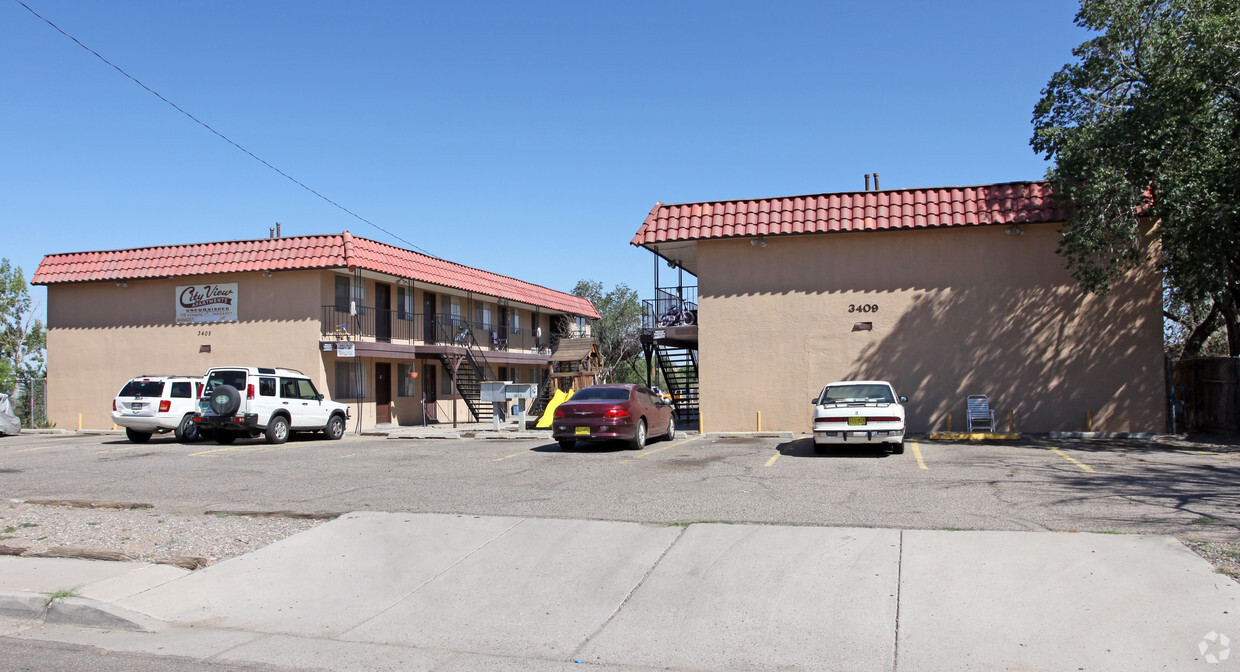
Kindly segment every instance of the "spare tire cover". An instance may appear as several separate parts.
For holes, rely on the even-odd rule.
[[[212,411],[218,415],[223,416],[232,415],[239,409],[241,398],[238,390],[230,385],[218,385],[213,390],[209,399],[209,405]]]

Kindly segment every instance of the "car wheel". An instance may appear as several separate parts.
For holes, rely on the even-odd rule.
[[[180,423],[174,430],[174,435],[177,440],[183,443],[190,443],[196,441],[200,438],[200,434],[198,426],[194,421],[194,415],[191,413],[185,415]]]
[[[557,441],[559,445],[562,450],[571,450],[575,448],[576,444],[576,439],[561,439]]]
[[[331,440],[340,440],[345,433],[346,428],[344,418],[339,414],[331,416],[324,431],[327,438]]]
[[[669,418],[668,425],[666,432],[665,437],[667,441],[671,441],[675,440],[676,433],[675,416],[672,414]]]
[[[646,440],[646,433],[647,429],[645,420],[640,418],[633,438],[630,442],[630,447],[635,450],[640,450],[645,446]]]
[[[213,391],[209,403],[210,408],[216,415],[223,416],[230,416],[237,412],[240,406],[241,398],[238,390],[232,386],[226,385],[217,385]]]
[[[905,449],[904,448],[904,444],[902,440],[901,442],[892,444],[892,454],[903,454]]]
[[[215,441],[219,444],[231,444],[236,440],[237,435],[234,431],[220,429],[215,431]]]
[[[270,421],[266,429],[265,434],[266,441],[270,444],[281,444],[288,440],[289,434],[289,427],[288,420],[282,416],[274,416]]]
[[[152,434],[151,432],[142,432],[130,428],[126,428],[126,435],[131,442],[136,443],[145,443],[151,438]]]

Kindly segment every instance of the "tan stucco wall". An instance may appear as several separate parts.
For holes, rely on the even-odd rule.
[[[111,401],[126,380],[141,374],[203,375],[211,366],[242,365],[289,367],[307,373],[327,394],[324,360],[312,345],[318,342],[320,306],[331,301],[323,300],[317,271],[275,273],[272,277],[250,274],[127,281],[125,288],[111,282],[48,286],[48,417],[60,428],[77,429],[80,415],[83,428],[111,428]],[[175,287],[212,282],[238,282],[238,322],[180,325],[175,324]],[[199,353],[202,345],[210,345],[211,353]]]
[[[701,412],[705,431],[754,430],[761,412],[762,428],[808,432],[812,399],[828,381],[847,379],[886,379],[906,397],[910,432],[946,430],[948,412],[954,412],[954,430],[962,430],[966,394],[988,394],[1004,430],[1013,412],[1017,432],[1085,430],[1092,411],[1094,431],[1160,431],[1164,430],[1162,330],[1159,275],[1151,267],[1132,274],[1103,298],[1081,293],[1056,254],[1057,224],[1022,225],[1023,235],[1005,234],[1005,227],[768,237],[764,248],[747,240],[705,241],[698,244]],[[872,322],[872,331],[853,331],[857,322]],[[865,305],[877,306],[877,312],[848,312]]]

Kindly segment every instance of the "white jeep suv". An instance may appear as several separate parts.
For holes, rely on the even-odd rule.
[[[195,376],[141,375],[127,382],[114,398],[111,416],[115,424],[126,428],[126,434],[131,442],[140,443],[148,441],[153,434],[172,431],[178,440],[189,443],[199,438],[198,427],[193,421],[202,387],[202,377]]]
[[[223,444],[231,443],[239,436],[258,437],[261,433],[269,443],[277,444],[285,442],[293,431],[322,431],[330,439],[341,439],[345,433],[349,412],[348,406],[332,401],[317,391],[309,377],[296,370],[280,368],[246,367],[216,367],[208,370],[194,422],[203,430],[211,429],[217,442]]]

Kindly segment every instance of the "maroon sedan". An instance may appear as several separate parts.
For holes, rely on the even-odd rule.
[[[571,449],[578,440],[625,440],[632,448],[640,450],[645,445],[647,437],[663,436],[670,440],[675,438],[675,421],[672,406],[648,388],[632,384],[607,384],[585,387],[555,409],[552,435],[563,449]]]

